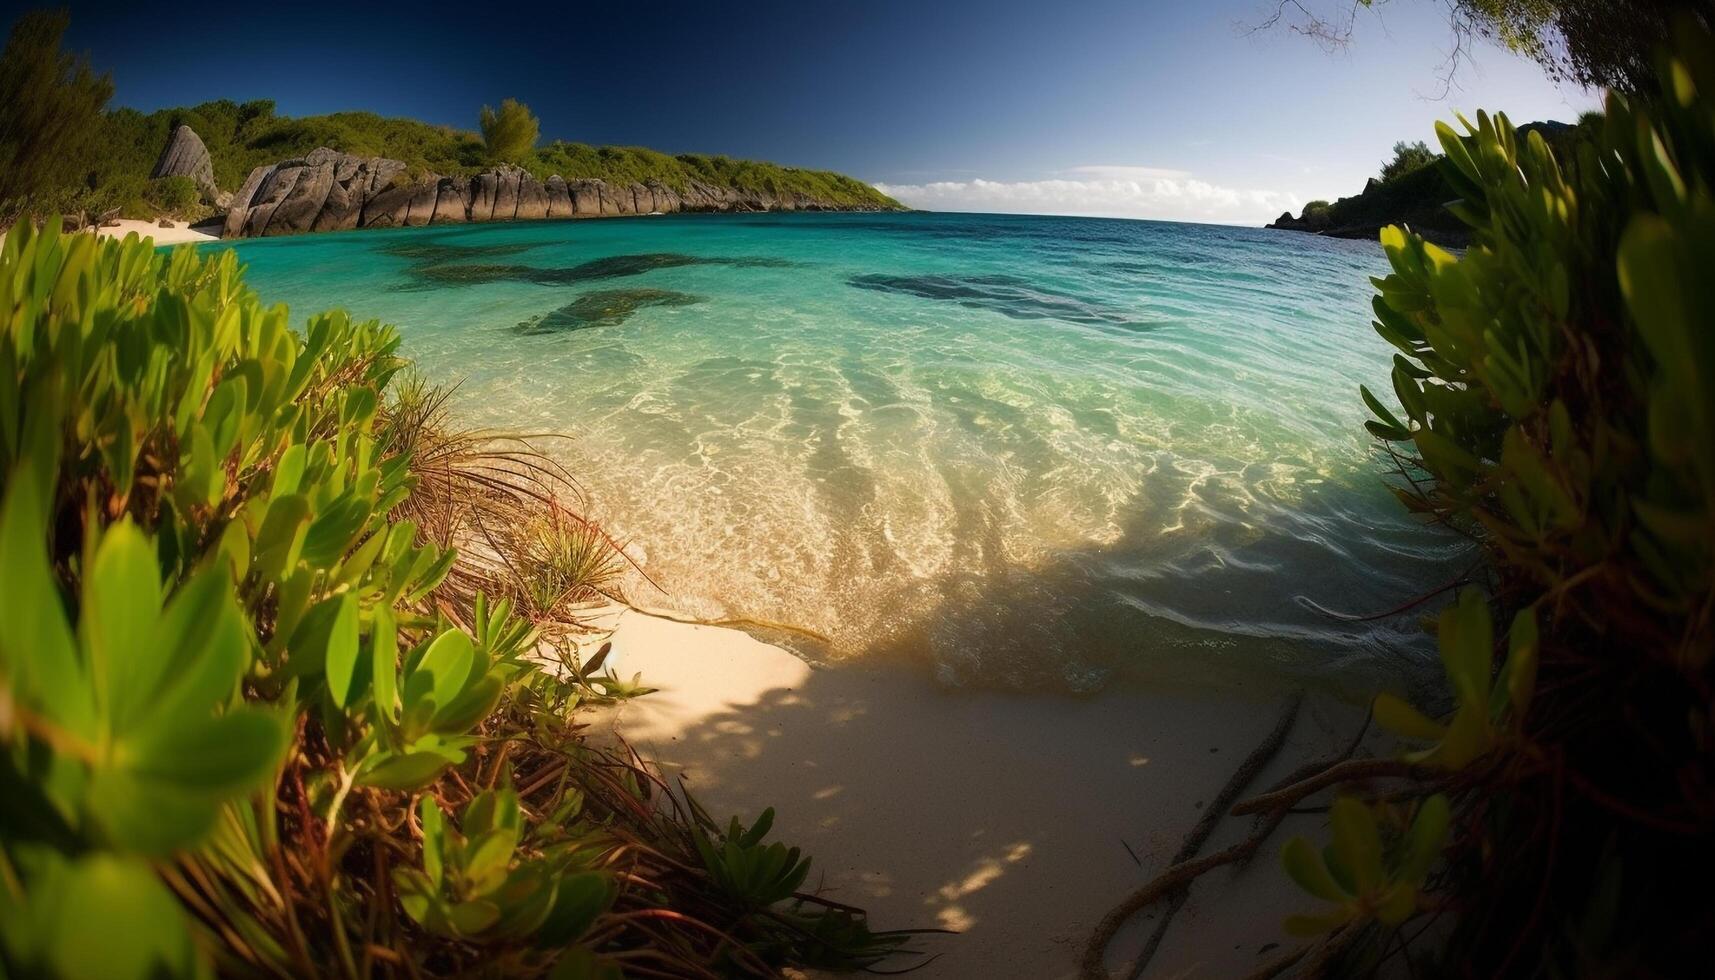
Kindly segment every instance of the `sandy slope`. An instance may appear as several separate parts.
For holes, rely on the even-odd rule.
[[[218,240],[217,227],[208,224],[192,227],[183,222],[175,222],[174,228],[159,228],[157,222],[132,219],[121,219],[112,225],[98,228],[100,236],[122,238],[133,233],[143,238],[153,238],[157,246]]]
[[[866,906],[879,927],[937,926],[961,935],[927,937],[919,946],[942,955],[917,977],[1071,977],[1084,940],[1103,912],[1165,865],[1207,801],[1273,724],[1281,694],[1274,691],[1114,693],[1088,699],[938,690],[926,677],[904,668],[812,670],[798,658],[739,632],[626,614],[619,623],[609,663],[625,678],[638,671],[662,692],[630,703],[596,724],[615,725],[649,757],[678,774],[718,818],[778,807],[777,833],[818,858],[811,878],[831,898]],[[1263,963],[1265,944],[1291,942],[1278,928],[1285,913],[1308,905],[1279,872],[1274,842],[1243,872],[1216,872],[1195,889],[1148,973],[1156,977],[1222,977],[1243,974]],[[1312,698],[1287,746],[1258,785],[1345,741],[1362,717],[1352,707]],[[1210,850],[1241,838],[1249,822],[1229,819],[1211,843]],[[1113,947],[1132,955],[1146,931],[1141,919]],[[1288,823],[1288,831],[1315,833],[1316,819]]]

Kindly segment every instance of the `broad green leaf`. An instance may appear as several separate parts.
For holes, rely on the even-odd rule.
[[[113,731],[123,733],[151,726],[171,727],[208,715],[229,700],[252,657],[245,625],[237,608],[228,572],[217,566],[200,572],[171,598],[149,642],[148,661],[157,666],[156,675],[149,684],[140,676],[131,689],[119,693],[114,702]]]
[[[337,598],[337,610],[329,630],[326,646],[325,670],[330,692],[336,704],[343,708],[352,705],[362,693],[367,679],[360,670],[358,614],[357,601],[349,592]]]
[[[464,688],[475,662],[475,652],[470,637],[461,630],[451,629],[440,634],[429,646],[406,680],[404,698],[407,707],[430,700],[438,707],[450,705]]]
[[[611,881],[604,875],[593,871],[561,876],[557,886],[552,909],[536,933],[535,942],[539,947],[548,948],[563,946],[575,941],[587,932],[612,903],[614,891]]]
[[[382,718],[390,722],[397,722],[399,715],[397,681],[398,663],[397,634],[393,611],[388,606],[376,607],[371,631],[371,655],[373,702]]]
[[[1281,853],[1282,865],[1290,877],[1304,890],[1315,897],[1334,902],[1346,901],[1350,896],[1333,880],[1319,852],[1303,837],[1294,837],[1285,844]]]
[[[409,791],[420,789],[431,783],[449,766],[463,761],[465,753],[461,750],[438,748],[399,751],[382,751],[369,759],[355,780],[359,784],[388,790]]]
[[[11,478],[0,517],[0,595],[5,597],[5,614],[0,616],[0,667],[9,675],[17,696],[36,707],[67,730],[89,741],[95,735],[95,708],[76,646],[49,568],[46,549],[45,507],[33,478]]]
[[[445,841],[445,824],[444,815],[435,799],[426,794],[418,803],[419,819],[423,836],[423,862],[425,871],[437,891],[443,878],[443,868]]]
[[[1451,815],[1449,800],[1443,794],[1434,794],[1421,803],[1406,840],[1404,853],[1399,866],[1397,879],[1415,886],[1421,884],[1439,855],[1450,824]]]
[[[1343,863],[1352,872],[1358,896],[1368,894],[1378,887],[1384,879],[1381,842],[1375,818],[1369,807],[1355,798],[1342,796],[1335,799],[1330,812],[1330,822],[1333,833],[1333,847]]]
[[[1376,722],[1391,731],[1407,738],[1430,740],[1438,740],[1446,733],[1445,726],[1426,717],[1414,707],[1395,695],[1383,692],[1375,697],[1373,710]]]
[[[256,789],[271,777],[283,754],[287,733],[283,719],[273,711],[246,705],[221,716],[199,720],[192,718],[179,719],[177,724],[152,726],[140,739],[119,744],[115,750],[115,763],[143,779],[169,785],[179,790],[204,793],[216,798]]]
[[[49,922],[50,935],[44,941],[53,975],[70,980],[153,980],[162,976],[185,977],[204,975],[207,967],[200,963],[180,903],[144,862],[96,853],[73,863],[58,893]]]
[[[1476,589],[1468,589],[1462,595],[1458,604],[1444,611],[1439,620],[1439,646],[1444,667],[1462,701],[1486,712],[1492,661],[1493,639],[1492,624],[1487,604]]]
[[[476,936],[495,923],[500,918],[500,910],[494,903],[483,900],[472,900],[455,904],[448,909],[447,916],[454,929],[463,936]]]
[[[155,551],[140,530],[127,519],[106,529],[91,567],[84,579],[84,599],[80,627],[97,705],[105,714],[113,711],[114,703],[141,680],[151,680],[149,639],[154,633],[161,606],[161,589]]]
[[[268,506],[265,516],[255,537],[253,549],[253,564],[255,573],[265,581],[279,582],[284,573],[296,564],[310,515],[310,503],[303,495],[288,494],[274,498]]]

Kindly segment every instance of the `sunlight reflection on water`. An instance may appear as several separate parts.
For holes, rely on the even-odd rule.
[[[262,240],[237,246],[265,300],[289,302],[298,315],[335,305],[402,325],[406,351],[433,380],[464,379],[455,403],[475,423],[570,434],[556,446],[591,491],[597,516],[640,549],[669,598],[632,583],[638,599],[700,615],[733,614],[801,624],[833,638],[810,657],[901,656],[928,659],[945,682],[1094,689],[1116,674],[1187,679],[1215,674],[1334,678],[1351,685],[1407,683],[1429,654],[1415,620],[1357,624],[1329,620],[1306,603],[1359,613],[1390,607],[1447,575],[1455,545],[1407,520],[1383,486],[1355,387],[1385,379],[1389,351],[1368,327],[1369,276],[1385,266],[1374,245],[1247,229],[1104,220],[917,214],[715,216],[474,226]]]

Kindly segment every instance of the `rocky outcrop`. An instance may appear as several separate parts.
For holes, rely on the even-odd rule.
[[[542,181],[519,167],[503,165],[467,178],[409,173],[405,163],[384,158],[355,156],[323,147],[301,158],[255,169],[231,199],[223,230],[223,237],[262,237],[313,231],[418,226],[431,224],[591,217],[693,211],[843,210],[841,206],[804,195],[744,191],[692,182],[680,190],[656,183],[611,184],[598,179],[564,179],[556,174]]]
[[[1463,247],[1469,244],[1469,235],[1464,226],[1444,205],[1456,195],[1437,166],[1423,168],[1386,182],[1370,179],[1361,194],[1306,208],[1298,218],[1286,212],[1265,228],[1304,232],[1330,237],[1376,241],[1382,227],[1392,224],[1405,225],[1428,240],[1450,247]]]
[[[193,181],[209,203],[219,203],[220,194],[215,182],[212,160],[203,140],[187,125],[181,124],[174,130],[150,176],[155,179],[176,176],[188,177]]]

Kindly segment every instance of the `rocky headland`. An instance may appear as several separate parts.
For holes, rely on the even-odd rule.
[[[797,192],[782,193],[688,181],[678,188],[659,183],[614,183],[600,179],[549,177],[542,179],[519,167],[504,164],[466,177],[415,172],[404,162],[383,157],[362,157],[322,146],[300,158],[254,168],[238,190],[228,195],[215,187],[208,149],[189,126],[177,126],[156,167],[154,176],[186,176],[195,181],[209,202],[226,209],[221,236],[231,238],[289,235],[306,232],[481,222],[703,212],[867,210]]]

